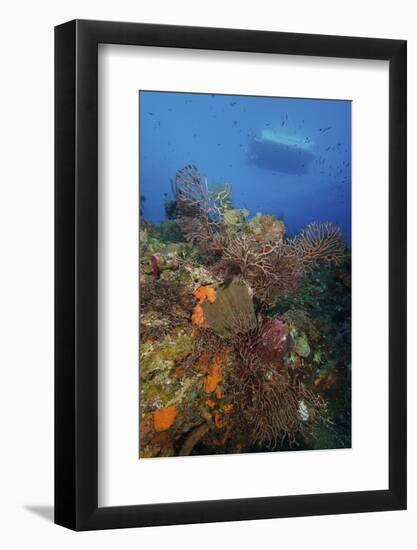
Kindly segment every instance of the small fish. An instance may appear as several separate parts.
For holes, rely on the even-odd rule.
[[[236,102],[233,102],[229,104],[231,105],[229,106],[234,107],[236,104]]]
[[[152,116],[155,114],[152,112],[147,112],[148,115]]]

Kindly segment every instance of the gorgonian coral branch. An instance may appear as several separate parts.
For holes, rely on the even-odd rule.
[[[246,277],[250,279],[254,277],[259,276],[263,273],[265,275],[270,275],[273,269],[274,255],[282,244],[278,241],[275,243],[263,243],[258,241],[249,235],[244,233],[240,233],[233,236],[231,240],[227,242],[223,251],[223,258],[230,261],[237,263],[240,267],[241,272],[244,278]]]
[[[218,225],[222,220],[221,202],[214,200],[209,190],[207,178],[202,178],[194,165],[189,165],[184,168],[177,171],[176,178],[176,184],[178,191],[178,199],[183,213],[187,214],[192,213],[196,213],[205,218],[210,225]],[[221,194],[220,201],[226,198]]]
[[[344,248],[342,236],[339,228],[328,222],[324,223],[310,223],[301,233],[288,243],[286,251],[286,255],[289,260],[295,260],[299,265],[299,269],[305,272],[311,271],[318,266],[318,262],[323,261],[336,264],[343,258]]]
[[[296,379],[292,380],[290,375],[270,364],[257,360],[253,354],[250,364],[245,361],[235,363],[230,374],[230,386],[229,393],[235,406],[238,421],[240,421],[249,438],[253,443],[265,445],[273,450],[282,445],[286,439],[290,447],[297,444],[297,436],[303,436],[305,431],[310,431],[313,426],[326,422],[328,417],[326,402],[319,395],[309,391],[301,381]]]
[[[207,178],[202,178],[194,165],[189,165],[177,172],[175,181],[178,191],[177,197],[183,231],[188,241],[195,246],[200,247],[205,251],[220,252],[222,248],[224,239],[222,234],[223,226],[223,211],[230,192],[230,188],[225,188],[215,195],[210,192]]]

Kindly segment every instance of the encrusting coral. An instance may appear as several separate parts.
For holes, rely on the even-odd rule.
[[[214,303],[217,299],[217,295],[215,289],[211,287],[207,286],[203,286],[195,290],[193,294],[198,301],[199,305],[200,304],[204,302],[206,298],[210,303]]]
[[[140,303],[141,321],[141,456],[146,457],[221,452],[240,452],[255,449],[291,448],[301,441],[314,441],[321,433],[330,434],[332,429],[328,405],[322,394],[333,389],[336,378],[334,367],[324,371],[322,365],[330,356],[330,352],[319,331],[327,328],[315,322],[305,310],[282,304],[296,302],[305,277],[327,266],[340,265],[346,252],[340,229],[330,223],[310,223],[299,235],[286,237],[284,221],[261,213],[248,220],[249,211],[234,209],[231,203],[231,186],[220,186],[214,192],[193,164],[177,171],[173,186],[175,201],[175,222],[187,243],[167,244],[148,236],[156,233],[149,224],[142,240]],[[336,283],[346,289],[339,274]]]
[[[221,361],[221,357],[218,357],[212,367],[211,371],[207,375],[205,379],[204,386],[204,391],[207,393],[211,393],[217,389],[218,385],[223,379],[221,370],[222,368]]]
[[[154,411],[153,414],[154,425],[157,432],[164,431],[170,428],[178,414],[178,410],[173,406],[168,406],[163,409]]]

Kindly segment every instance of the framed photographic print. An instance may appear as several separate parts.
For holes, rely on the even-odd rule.
[[[56,285],[55,522],[75,530],[83,530],[391,510],[406,508],[406,41],[77,20],[58,26],[55,31]]]

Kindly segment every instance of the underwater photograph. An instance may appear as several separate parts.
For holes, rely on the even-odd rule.
[[[293,98],[152,91],[139,91],[139,396],[139,458],[336,449],[351,448],[351,100]]]

